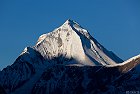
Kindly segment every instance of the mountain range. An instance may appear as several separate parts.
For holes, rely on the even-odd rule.
[[[124,61],[112,52],[108,50],[102,45],[93,37],[89,33],[89,32],[76,22],[72,20],[68,19],[65,23],[51,32],[40,36],[36,44],[32,47],[26,47],[23,51],[18,57],[12,65],[8,66],[1,71],[0,72],[0,94],[133,94],[140,94],[140,55],[133,57],[126,61]]]

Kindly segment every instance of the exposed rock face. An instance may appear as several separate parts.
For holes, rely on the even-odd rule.
[[[140,56],[137,56],[129,60],[124,62],[112,52],[106,49],[94,38],[89,34],[87,30],[83,28],[76,22],[71,20],[67,20],[64,24],[50,33],[41,35],[38,40],[35,46],[31,47],[26,47],[24,50],[12,65],[5,68],[0,72],[0,94],[45,94],[88,94],[117,93],[124,94],[128,91],[140,91],[140,81],[139,83],[140,75],[139,66],[140,60]]]
[[[54,66],[54,67],[47,69],[43,74],[37,83],[35,84],[33,89],[32,90],[32,94],[100,94],[104,93],[108,94],[109,93],[111,94],[115,92],[117,94],[125,94],[127,90],[128,91],[139,91],[140,85],[140,80],[139,82],[140,77],[137,73],[137,78],[134,78],[134,72],[137,72],[134,70],[130,71],[127,73],[121,73],[118,69],[117,67],[111,67],[93,66],[95,67],[87,66],[82,67],[76,66]]]
[[[91,67],[91,66],[78,67],[80,66],[62,66],[58,65],[46,70],[43,74],[39,81],[36,83],[32,91],[32,94],[68,94],[90,94],[103,93],[109,90],[109,86],[108,86],[111,82],[112,80],[121,75],[121,73],[116,69],[118,68],[108,68],[100,66],[96,67],[98,66]]]
[[[139,65],[135,68],[131,67],[132,63],[135,64],[140,64],[140,57],[139,60],[137,59],[129,62],[125,65],[108,67],[102,66],[69,66],[57,65],[47,69],[46,70],[42,75],[38,81],[37,81],[32,90],[32,94],[115,94],[124,94],[132,92],[136,92],[136,94],[139,94],[140,90],[140,73]],[[129,67],[130,70],[125,70]]]

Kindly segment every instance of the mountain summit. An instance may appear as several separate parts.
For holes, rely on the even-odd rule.
[[[88,31],[81,26],[75,21],[69,19],[62,25],[51,32],[40,36],[35,46],[31,47],[26,47],[23,51],[11,66],[8,66],[1,71],[0,72],[0,94],[106,94],[115,94],[113,93],[122,94],[126,94],[126,91],[140,91],[140,81],[137,79],[140,79],[140,73],[139,69],[140,59],[140,55],[132,58],[125,62],[117,56],[111,51],[109,51],[105,48],[94,38],[90,35]]]
[[[99,65],[114,65],[114,64],[123,62],[122,60],[110,51],[107,50],[89,34],[87,30],[81,27],[78,23],[74,21],[69,19],[63,25],[51,32],[47,34],[44,34],[40,36],[37,43],[34,48],[39,52],[40,52],[42,56],[46,59],[51,59],[58,58],[62,61],[57,63],[69,64],[88,65],[94,66]],[[67,59],[71,59],[71,61],[67,63]]]

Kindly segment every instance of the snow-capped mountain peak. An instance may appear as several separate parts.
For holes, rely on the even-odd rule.
[[[62,63],[65,63],[66,60],[72,58],[75,60],[66,64],[77,64],[77,63],[81,65],[89,65],[93,66],[100,65],[113,65],[122,62],[122,60],[116,56],[116,55],[111,52],[107,50],[89,34],[87,30],[85,29],[80,25],[76,22],[72,20],[68,19],[65,23],[51,32],[46,34],[41,35],[38,40],[37,44],[35,45],[35,49],[39,52],[40,52],[42,56],[46,59],[52,59],[60,57],[62,58]]]
[[[67,20],[66,20],[62,26],[65,26],[63,25],[67,26],[76,27],[76,26],[80,28],[83,28],[80,26],[81,25],[76,22],[76,21],[69,19]]]
[[[89,32],[76,22],[69,19],[62,25],[51,32],[41,35],[38,40],[35,46],[31,47],[26,47],[12,65],[5,68],[0,72],[0,94],[57,94],[55,93],[64,94],[75,94],[79,93],[84,94],[91,94],[96,93],[100,94],[109,93],[114,94],[114,92],[121,94],[126,93],[127,90],[138,90],[140,87],[139,83],[140,75],[139,67],[140,59],[140,55],[132,58],[124,62],[118,57],[111,51],[109,51],[104,47],[94,38],[89,34]]]
[[[70,19],[66,20],[66,21],[61,27],[61,28],[65,28],[69,29],[67,28],[71,29],[70,28],[74,30],[76,32],[78,32],[84,35],[88,38],[89,38],[89,34],[87,30],[82,27],[79,23],[73,20]]]
[[[59,27],[57,28],[53,31],[49,33],[41,35],[38,40],[37,43],[37,45],[41,42],[48,36],[53,33],[58,32],[56,31],[62,32],[60,31],[65,31],[65,32],[73,30],[74,32],[78,33],[78,32],[82,34],[88,38],[89,38],[89,34],[88,31],[78,24],[77,22],[70,19],[67,20],[63,23],[65,24],[63,24]],[[70,33],[66,34],[69,35],[69,34]]]
[[[76,21],[69,19],[65,21],[63,25],[68,25],[72,26],[75,25],[75,24],[80,26]]]

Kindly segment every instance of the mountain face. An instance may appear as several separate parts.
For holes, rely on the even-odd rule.
[[[54,59],[59,59],[58,62],[54,62],[56,63],[68,65],[72,64],[83,65],[95,66],[98,65],[114,65],[114,64],[122,62],[122,60],[116,56],[116,55],[111,52],[107,50],[92,37],[88,32],[88,31],[83,28],[77,23],[71,20],[67,20],[63,25],[56,29],[54,31],[47,34],[42,34],[44,35],[40,36],[37,43],[34,47],[34,49],[40,53],[45,59],[57,61]],[[70,63],[66,61],[69,60],[71,59]]]
[[[31,47],[26,47],[24,50],[12,65],[5,68],[0,72],[0,94],[67,94],[91,94],[114,93],[114,92],[122,94],[131,91],[140,91],[140,85],[139,78],[140,80],[139,70],[140,56],[137,56],[125,62],[117,56],[112,52],[103,47],[98,41],[89,34],[89,32],[74,21],[68,19],[63,25],[49,33],[41,35],[38,40],[35,46]]]

